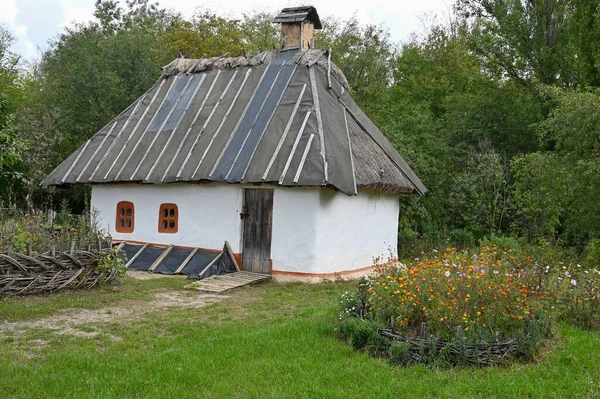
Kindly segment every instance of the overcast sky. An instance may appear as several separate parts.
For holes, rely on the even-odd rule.
[[[39,48],[47,48],[47,42],[65,27],[74,21],[81,22],[92,20],[95,0],[0,0],[0,23],[6,26],[16,38],[16,42],[12,50],[28,59],[36,56]],[[342,18],[347,18],[356,13],[360,21],[367,23],[381,23],[388,29],[394,41],[406,41],[412,32],[421,30],[424,15],[427,19],[436,14],[442,19],[449,14],[452,0],[349,0],[339,1],[316,0],[312,2],[321,16],[335,15]],[[209,2],[202,0],[158,0],[161,6],[181,12],[185,16],[191,16],[197,7],[211,10],[221,15],[236,17],[245,12],[260,10],[278,11],[282,8],[302,4],[308,4],[306,0],[295,1],[283,0],[266,1],[262,0],[213,0]]]

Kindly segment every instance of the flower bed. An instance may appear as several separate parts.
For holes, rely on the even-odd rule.
[[[479,248],[476,253],[449,248],[443,253],[436,253],[426,259],[418,258],[406,265],[393,262],[381,266],[374,276],[359,280],[357,293],[348,293],[342,298],[343,308],[340,330],[342,337],[365,344],[361,347],[403,363],[425,362],[430,363],[439,360],[451,364],[496,364],[515,357],[532,359],[540,338],[549,332],[551,299],[544,288],[545,277],[536,270],[540,267],[529,254],[509,250],[501,250],[494,246]],[[387,344],[373,337],[359,340],[350,337],[356,332],[356,319],[371,326],[370,331],[386,337]]]

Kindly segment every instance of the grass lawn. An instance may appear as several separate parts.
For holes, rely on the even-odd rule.
[[[416,398],[508,397],[523,398],[592,398],[600,396],[600,334],[563,326],[557,327],[557,346],[547,349],[536,364],[517,364],[504,368],[441,370],[422,367],[401,368],[356,352],[336,338],[334,331],[339,296],[352,285],[345,283],[328,283],[313,285],[267,283],[234,291],[228,299],[199,308],[174,307],[166,309],[154,308],[153,292],[181,292],[188,281],[177,279],[159,279],[143,281],[124,278],[121,286],[47,296],[0,299],[0,398],[129,398],[192,398],[196,397],[351,398],[389,397]],[[94,332],[89,336],[63,334],[41,327],[11,330],[2,328],[2,322],[33,321],[66,312],[119,306],[125,309],[129,307],[151,307],[140,316],[78,326],[78,331]]]

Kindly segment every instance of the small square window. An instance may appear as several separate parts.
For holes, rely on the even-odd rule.
[[[126,201],[122,201],[117,204],[116,220],[115,227],[117,232],[122,233],[132,233],[134,230],[134,206],[132,202]]]
[[[161,204],[159,211],[159,220],[158,229],[159,233],[173,234],[178,232],[178,209],[177,205],[170,203]]]

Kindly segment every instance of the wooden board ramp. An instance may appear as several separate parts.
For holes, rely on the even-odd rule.
[[[241,271],[236,272],[212,276],[202,280],[196,281],[186,286],[186,288],[190,288],[213,293],[219,293],[244,286],[258,283],[270,279],[270,275]]]

